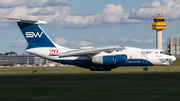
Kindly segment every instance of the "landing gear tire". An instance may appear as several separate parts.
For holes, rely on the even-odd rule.
[[[90,68],[90,71],[103,71],[105,70],[101,67],[94,67]]]
[[[110,71],[112,70],[108,68],[98,67],[93,67],[89,69],[91,70],[89,71]]]
[[[104,69],[104,71],[111,71],[111,69]]]
[[[143,70],[144,71],[148,71],[148,67],[144,67]]]
[[[90,71],[97,71],[93,68],[91,68]]]
[[[96,69],[97,68],[94,67],[90,68],[90,71],[96,71]]]
[[[97,66],[96,71],[104,71],[103,67],[98,67]]]

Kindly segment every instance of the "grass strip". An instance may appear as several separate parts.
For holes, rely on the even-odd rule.
[[[37,73],[33,74],[29,73],[20,73],[8,74],[0,75],[0,90],[1,88],[0,97],[1,101],[10,101],[14,100],[19,101],[50,101],[54,100],[69,101],[85,101],[83,100],[90,101],[108,101],[110,100],[117,101],[121,100],[126,101],[155,101],[176,101],[180,100],[180,82],[179,77],[180,79],[180,73],[165,73],[151,72],[133,73],[127,72],[129,73]]]

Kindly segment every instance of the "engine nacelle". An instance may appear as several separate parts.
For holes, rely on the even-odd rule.
[[[123,54],[117,54],[119,55],[115,55],[115,59],[117,64],[124,63],[127,61],[127,55]]]
[[[127,60],[127,56],[124,54],[119,54],[117,55],[110,55],[100,56],[96,56],[92,58],[92,63],[102,65],[109,65],[118,64],[125,63]]]
[[[115,61],[115,56],[113,55],[108,55],[104,56],[97,56],[92,58],[92,63],[96,64],[105,65],[111,65],[115,64],[116,60]]]

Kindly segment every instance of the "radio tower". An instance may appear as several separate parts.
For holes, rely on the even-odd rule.
[[[163,16],[163,12],[162,15],[162,17],[159,13],[157,17],[154,17],[154,23],[152,25],[152,29],[155,30],[156,30],[156,48],[158,49],[162,49],[162,30],[165,30],[166,28],[166,23],[164,23],[165,19]]]

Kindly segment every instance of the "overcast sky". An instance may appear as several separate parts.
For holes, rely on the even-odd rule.
[[[15,18],[29,19],[36,20],[43,20],[49,23],[41,26],[53,41],[58,44],[64,46],[71,48],[76,48],[88,46],[92,46],[97,47],[113,45],[119,45],[135,47],[144,48],[156,48],[156,31],[152,29],[153,18],[157,16],[157,14],[164,14],[165,20],[167,24],[167,29],[163,31],[163,49],[167,51],[167,38],[171,35],[179,35],[180,27],[179,29],[180,17],[180,0],[0,0],[0,31],[0,46],[1,48],[0,53],[3,53],[11,51],[22,53],[27,46],[27,44],[23,36],[16,23],[17,22],[5,20],[6,17]]]

